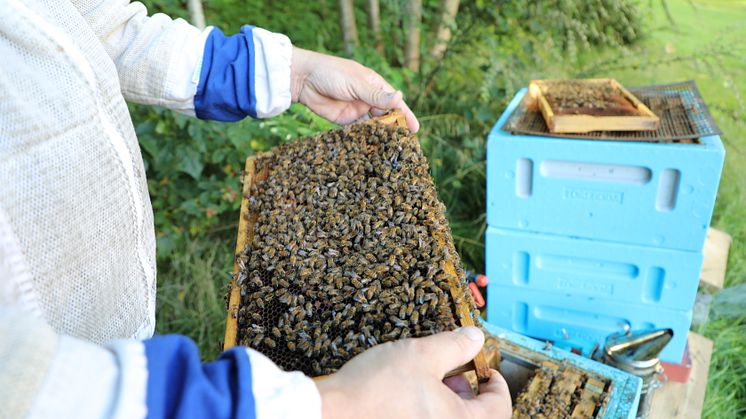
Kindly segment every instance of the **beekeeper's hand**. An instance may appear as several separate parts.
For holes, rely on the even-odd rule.
[[[490,380],[480,386],[480,394],[475,397],[463,376],[452,377],[444,382],[443,377],[449,371],[468,362],[478,353],[484,342],[484,336],[477,327],[465,327],[456,332],[446,332],[418,339],[407,339],[378,345],[355,357],[336,373],[329,377],[316,382],[322,398],[323,419],[354,418],[508,418],[512,415],[510,394],[506,382],[498,372],[493,370]]]
[[[401,92],[396,90],[378,74],[374,71],[354,61],[293,47],[291,66],[291,93],[293,102],[300,102],[322,117],[340,124],[347,124],[367,116],[369,111],[374,116],[382,115],[385,110],[394,108],[403,110],[409,129],[416,132],[419,128],[419,123],[413,113],[403,100]]]

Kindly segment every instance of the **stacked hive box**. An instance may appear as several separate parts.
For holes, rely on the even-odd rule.
[[[634,329],[671,327],[675,336],[661,355],[662,360],[678,363],[683,355],[702,261],[702,248],[712,213],[724,157],[724,150],[719,136],[704,137],[694,144],[672,144],[587,140],[516,135],[500,130],[525,93],[524,89],[516,95],[489,135],[487,155],[487,198],[486,273],[489,279],[487,321],[534,337],[551,340],[560,346],[581,349],[586,355],[608,335],[626,328]]]

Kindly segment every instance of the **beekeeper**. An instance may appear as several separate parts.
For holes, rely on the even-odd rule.
[[[444,373],[472,358],[483,343],[483,334],[474,328],[376,346],[349,362],[335,375],[317,383],[298,372],[283,372],[262,355],[247,348],[234,348],[210,364],[201,364],[195,344],[182,336],[153,336],[155,316],[155,241],[153,220],[142,157],[125,101],[162,106],[200,118],[227,121],[273,117],[298,101],[325,118],[344,124],[391,107],[403,109],[410,129],[418,130],[418,122],[398,93],[375,72],[352,61],[295,48],[285,36],[247,25],[229,37],[215,27],[200,31],[184,21],[159,14],[148,16],[144,5],[125,0],[0,0],[0,299],[0,417],[243,417],[247,418],[292,417],[509,417],[510,399],[504,379],[495,371],[479,397],[473,397],[462,377],[442,383]]]

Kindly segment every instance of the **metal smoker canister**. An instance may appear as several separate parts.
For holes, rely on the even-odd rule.
[[[639,405],[637,413],[637,418],[647,418],[653,392],[665,383],[665,376],[658,356],[666,345],[673,337],[673,329],[661,329],[619,333],[607,337],[604,348],[599,360],[607,364],[640,377],[643,381]]]

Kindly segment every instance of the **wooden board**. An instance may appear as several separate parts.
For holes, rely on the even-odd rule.
[[[269,169],[265,168],[261,173],[256,174],[256,156],[251,156],[246,159],[245,168],[242,179],[242,197],[233,267],[233,278],[230,283],[229,297],[223,349],[227,350],[237,345],[238,322],[237,321],[241,298],[240,293],[240,288],[235,279],[239,271],[239,256],[253,240],[254,228],[258,215],[251,213],[248,202],[253,183],[267,178]],[[451,286],[451,295],[454,301],[461,301],[456,307],[456,311],[461,327],[474,325],[469,308],[461,294],[463,290],[458,282],[454,264],[450,261],[445,261],[443,267],[448,275]],[[472,362],[475,371],[480,382],[488,380],[491,373],[484,352],[480,351]],[[382,116],[371,119],[365,123],[381,123],[398,126],[406,127],[406,121],[402,112],[394,111]],[[265,157],[270,153],[266,153],[258,157]],[[439,237],[440,242],[444,241],[444,237]]]
[[[714,228],[708,228],[707,237],[703,249],[704,258],[700,277],[701,283],[718,290],[723,287],[731,238],[729,234]]]
[[[238,326],[237,321],[240,304],[240,288],[235,279],[240,269],[238,262],[240,253],[252,242],[257,215],[250,212],[248,205],[248,197],[250,196],[251,186],[258,180],[266,179],[268,175],[268,170],[264,170],[258,174],[256,172],[256,156],[251,156],[246,159],[245,167],[242,178],[242,199],[238,227],[236,247],[234,252],[233,277],[229,285],[230,289],[225,332],[223,350],[227,350],[237,345],[237,336]]]
[[[692,370],[688,382],[684,383],[669,382],[654,392],[649,413],[650,418],[692,419],[700,418],[703,406],[709,368],[713,347],[712,341],[693,332],[689,332],[688,339],[689,349],[692,361]]]
[[[603,84],[608,84],[619,93],[621,100],[635,114],[626,116],[593,114],[571,114],[563,113],[561,109],[554,108],[547,99],[542,88],[563,80],[532,80],[529,86],[529,94],[538,101],[539,107],[551,133],[586,133],[594,131],[639,131],[656,130],[660,125],[660,119],[644,104],[614,79],[589,79],[580,81],[591,87]]]
[[[458,276],[454,264],[449,260],[442,261],[442,267],[448,278],[450,285],[450,290],[451,296],[455,304],[456,316],[457,316],[460,327],[475,326],[471,313],[470,307],[466,303],[464,295],[463,297],[464,290],[458,280]],[[483,349],[478,352],[473,361],[474,370],[475,370],[478,382],[482,383],[488,381],[491,375],[490,367],[488,365]],[[437,237],[438,241],[443,245],[444,237]]]

